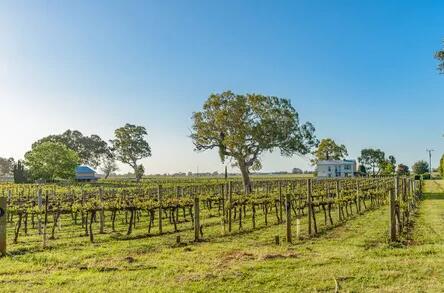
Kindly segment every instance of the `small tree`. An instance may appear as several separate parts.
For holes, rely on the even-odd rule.
[[[25,154],[25,163],[28,168],[33,179],[42,179],[50,181],[53,181],[57,179],[72,179],[75,175],[75,168],[79,162],[79,158],[76,152],[72,150],[65,145],[60,143],[48,142],[44,142],[35,147],[30,151]]]
[[[19,161],[13,166],[13,171],[14,183],[27,183],[29,180],[29,175],[27,170],[26,170],[24,165],[21,160],[17,160]]]
[[[396,160],[394,156],[392,155],[391,154],[388,158],[387,162],[393,166],[396,166]]]
[[[421,161],[417,161],[412,167],[412,170],[415,174],[420,175],[424,174],[429,172],[429,165],[426,161],[420,160]]]
[[[396,169],[396,160],[394,156],[390,155],[386,161],[384,158],[384,160],[380,162],[379,167],[378,167],[381,174],[386,175],[391,175],[395,173]]]
[[[364,165],[360,164],[358,168],[358,170],[361,174],[362,175],[366,175],[367,173],[366,167]]]
[[[147,136],[147,132],[144,126],[138,126],[130,124],[127,124],[123,127],[119,128],[115,130],[115,139],[111,141],[112,145],[112,149],[115,153],[118,160],[129,165],[133,168],[136,178],[137,182],[139,182],[143,175],[142,169],[144,170],[142,165],[138,165],[138,161],[144,158],[151,156],[151,149],[148,142],[145,140],[145,136]]]
[[[0,157],[0,176],[7,175],[11,174],[13,170],[15,163],[13,158],[4,158]]]
[[[393,165],[388,163],[383,163],[379,168],[379,174],[384,175],[391,175],[395,173],[396,169],[397,168]]]
[[[105,156],[104,158],[103,156],[101,167],[102,172],[104,172],[105,178],[106,180],[110,175],[110,174],[118,170],[118,167],[115,160],[113,156]]]
[[[379,149],[363,149],[361,152],[361,157],[358,158],[358,161],[368,169],[371,169],[373,175],[376,175],[375,169],[381,166],[381,165],[385,160],[385,153]]]
[[[399,164],[397,168],[397,175],[402,176],[408,176],[410,174],[409,167],[403,164]]]
[[[336,144],[336,142],[330,138],[326,138],[321,140],[317,148],[313,154],[316,158],[312,160],[313,165],[317,163],[317,161],[324,160],[340,160],[346,157],[348,154],[346,147],[343,144],[341,145]]]
[[[258,170],[262,167],[260,157],[263,152],[279,149],[282,155],[289,156],[296,154],[308,154],[317,143],[314,133],[314,128],[311,123],[300,124],[298,114],[289,100],[268,96],[253,94],[237,95],[229,91],[219,94],[213,94],[204,103],[202,111],[193,113],[193,123],[191,137],[195,146],[195,151],[203,151],[218,148],[220,157],[223,163],[227,158],[233,160],[233,165],[240,168],[246,193],[251,191],[250,170]]]

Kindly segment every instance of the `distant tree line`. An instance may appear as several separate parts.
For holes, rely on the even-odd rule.
[[[278,150],[283,156],[304,155],[312,154],[314,164],[321,160],[342,160],[349,154],[344,144],[337,144],[332,138],[316,139],[314,126],[310,122],[300,123],[299,114],[288,99],[256,94],[239,95],[229,91],[218,94],[211,94],[205,102],[201,111],[192,113],[192,128],[190,136],[195,147],[195,151],[202,151],[217,149],[222,162],[227,162],[240,169],[246,193],[251,191],[250,173],[261,170],[261,158],[263,153]],[[82,164],[101,169],[106,177],[118,170],[116,160],[126,164],[132,168],[137,181],[141,179],[145,172],[144,166],[139,161],[152,155],[151,148],[147,140],[147,131],[145,127],[129,124],[114,130],[114,138],[107,142],[98,135],[94,134],[87,136],[76,130],[67,130],[61,134],[51,135],[40,139],[32,144],[31,150],[25,154],[25,160],[16,162],[12,159],[0,159],[0,174],[13,173],[16,181],[26,182],[40,179],[50,181],[61,179],[72,179],[75,174],[75,166]],[[384,152],[379,149],[368,148],[361,151],[359,171],[364,174],[380,175],[387,174],[409,174],[409,168],[401,163],[396,166],[396,158],[390,154],[387,158]],[[293,168],[292,173],[303,173],[299,168]]]
[[[8,159],[0,158],[0,175],[13,174],[15,182],[27,182],[35,180],[55,181],[61,179],[73,179],[75,175],[75,167],[80,164],[88,165],[94,168],[100,167],[104,173],[106,178],[113,172],[118,170],[116,160],[129,165],[133,168],[137,182],[141,179],[144,173],[144,166],[138,162],[142,159],[151,156],[151,148],[146,140],[147,132],[145,127],[127,124],[115,130],[115,138],[108,143],[100,138],[98,135],[84,136],[80,131],[74,130],[68,130],[61,134],[57,135],[50,135],[39,140],[32,144],[32,149],[25,154],[24,161],[15,162],[12,158]]]

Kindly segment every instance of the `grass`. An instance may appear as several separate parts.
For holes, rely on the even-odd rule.
[[[192,231],[188,230],[180,233],[185,244],[179,246],[175,244],[176,233],[162,236],[145,236],[143,227],[138,228],[130,240],[123,234],[125,226],[121,226],[118,234],[97,235],[97,244],[90,244],[87,237],[80,237],[81,230],[63,226],[63,237],[50,241],[50,249],[41,250],[40,236],[21,237],[18,244],[8,246],[10,255],[0,260],[0,287],[3,292],[26,291],[88,292],[93,290],[112,292],[138,291],[153,292],[260,292],[274,291],[279,292],[310,292],[317,291],[332,292],[338,287],[341,292],[444,292],[444,226],[444,181],[427,181],[425,187],[425,198],[421,205],[409,245],[387,243],[388,215],[386,207],[371,211],[331,230],[326,231],[316,238],[297,241],[292,245],[282,244],[278,246],[272,243],[274,235],[284,235],[283,226],[270,225],[254,231],[221,237],[212,237],[208,242],[192,243]],[[208,233],[216,235],[221,226],[207,227]]]

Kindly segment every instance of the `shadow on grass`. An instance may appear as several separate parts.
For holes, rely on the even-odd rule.
[[[423,195],[423,199],[438,200],[444,200],[444,194],[442,193],[424,193]]]
[[[117,232],[113,232],[110,237],[112,240],[125,241],[139,239],[143,239],[156,237],[160,237],[168,235],[179,234],[180,232],[184,232],[193,229],[181,229],[183,230],[173,231],[166,231],[161,233],[163,234],[155,233],[134,234],[128,235]]]
[[[56,247],[51,246],[47,246],[44,250],[42,247],[31,246],[29,247],[23,247],[14,249],[7,251],[7,254],[5,255],[12,256],[23,256],[29,254],[33,254],[38,252],[49,251],[56,249]]]
[[[12,256],[17,256],[24,255],[30,253],[34,253],[41,250],[38,249],[29,247],[23,247],[21,248],[8,251],[7,255]]]

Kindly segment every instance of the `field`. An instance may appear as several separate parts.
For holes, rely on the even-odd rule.
[[[146,224],[138,223],[130,235],[126,235],[127,227],[122,216],[117,220],[115,232],[111,232],[108,222],[105,228],[106,234],[96,234],[93,244],[78,226],[72,225],[70,217],[62,217],[61,230],[56,233],[56,239],[48,241],[48,248],[43,250],[41,236],[34,232],[27,236],[20,236],[17,244],[8,244],[8,256],[1,259],[0,282],[4,291],[89,291],[93,290],[122,292],[130,288],[134,291],[167,292],[205,292],[210,290],[224,292],[304,291],[309,292],[320,291],[403,292],[442,292],[444,288],[443,234],[442,221],[444,206],[444,181],[426,181],[424,188],[425,193],[411,231],[398,243],[390,244],[388,240],[389,209],[387,205],[371,208],[359,215],[355,214],[347,217],[347,221],[338,222],[334,217],[334,225],[321,226],[322,212],[318,210],[319,233],[311,238],[303,234],[300,240],[295,239],[292,245],[284,241],[286,234],[285,225],[277,225],[275,218],[270,217],[270,223],[264,226],[264,215],[258,212],[258,227],[254,229],[246,224],[251,222],[251,217],[246,218],[245,227],[239,231],[236,227],[231,234],[222,235],[220,224],[211,225],[212,221],[219,222],[217,217],[208,218],[208,224],[205,228],[203,242],[192,242],[195,235],[193,229],[180,228],[181,232],[173,233],[171,225],[166,226],[164,235],[146,234]],[[11,226],[8,230],[8,241],[15,236]],[[281,243],[276,245],[273,238],[280,235]],[[180,245],[175,242],[178,233],[182,238]],[[307,223],[302,218],[301,226],[305,231]]]

